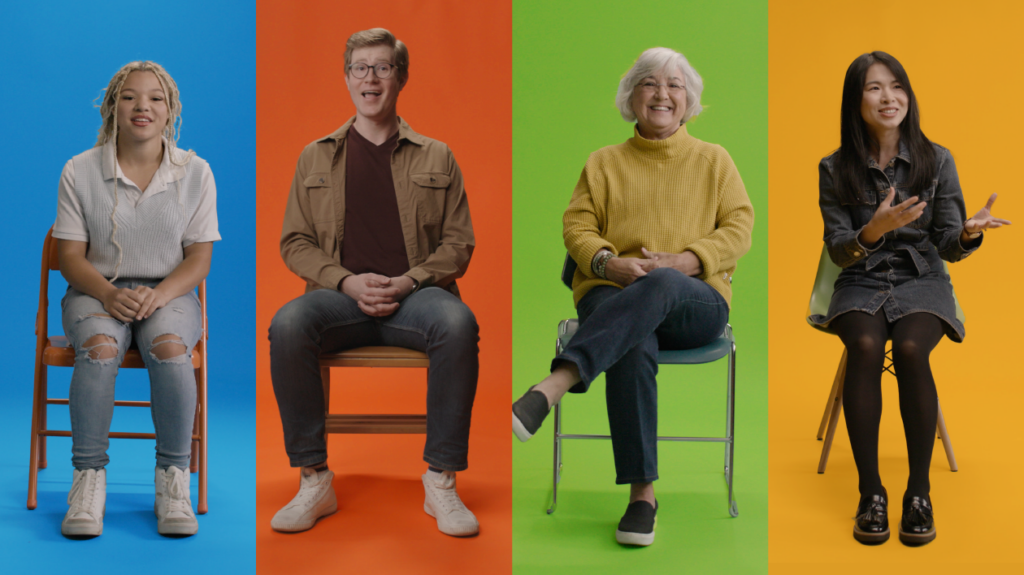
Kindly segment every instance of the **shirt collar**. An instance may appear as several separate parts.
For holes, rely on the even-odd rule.
[[[161,162],[146,191],[160,192],[166,189],[167,185],[183,178],[185,174],[185,167],[172,164],[170,160],[170,147],[167,139],[162,137],[163,147],[163,154]],[[113,180],[115,176],[122,179],[126,179],[118,163],[115,162],[115,148],[113,138],[101,147],[101,168],[102,176],[105,181]],[[180,151],[176,149],[177,155],[182,155]]]
[[[909,164],[911,163],[909,149],[902,137],[899,142],[897,155],[894,157],[900,159]],[[870,168],[874,167],[881,168],[873,157],[869,156],[868,167]]]
[[[399,141],[406,140],[414,144],[421,146],[426,145],[426,138],[416,132],[400,117],[398,117],[399,131],[398,129]],[[343,125],[331,134],[319,140],[318,143],[326,143],[332,141],[339,143],[347,138],[348,132],[355,120],[355,115]]]

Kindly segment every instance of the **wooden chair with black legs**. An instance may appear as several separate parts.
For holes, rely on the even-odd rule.
[[[48,335],[48,288],[50,271],[59,271],[57,239],[52,237],[52,230],[46,234],[43,247],[39,299],[35,330],[36,336],[35,373],[30,451],[30,463],[27,507],[31,510],[37,507],[38,470],[47,467],[46,447],[47,437],[71,437],[70,430],[53,430],[47,428],[47,405],[69,405],[68,398],[49,398],[47,388],[47,371],[50,366],[75,367],[75,351],[64,335]],[[192,361],[197,387],[197,400],[192,439],[190,471],[199,474],[197,513],[204,514],[208,511],[207,496],[207,349],[208,327],[206,311],[206,288],[204,279],[198,287],[202,321],[202,334],[193,349]],[[120,368],[146,368],[138,349],[130,348],[125,356]],[[155,439],[155,433],[109,432],[109,438],[144,439]],[[137,407],[150,407],[150,401],[118,401],[114,406]]]
[[[841,415],[843,386],[848,352],[844,348],[819,427],[816,438],[824,441],[818,467],[818,473],[823,474],[826,468],[836,428]],[[809,318],[813,315],[827,315],[829,305],[834,289],[834,285],[841,269],[833,263],[827,252],[827,248],[823,246],[812,293],[805,316],[811,326],[823,332],[835,335],[833,331],[822,328],[810,322]],[[951,471],[956,472],[958,468],[940,404],[938,407],[937,433],[942,442]],[[886,351],[886,356],[883,366],[883,370],[895,376],[892,361],[891,345]],[[953,294],[957,319],[964,323],[965,319],[954,290]]]

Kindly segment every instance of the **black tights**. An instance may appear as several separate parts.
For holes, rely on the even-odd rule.
[[[888,323],[884,312],[880,310],[875,316],[862,312],[848,312],[837,317],[832,324],[848,351],[843,393],[846,423],[859,476],[859,489],[862,496],[883,493],[878,468],[878,435],[882,409],[881,379],[887,339],[892,338],[893,361],[898,381],[900,410],[906,435],[910,473],[905,498],[913,496],[927,497],[930,490],[929,469],[935,438],[938,407],[937,394],[929,363],[929,354],[945,334],[939,317],[926,313],[911,313],[892,324]]]

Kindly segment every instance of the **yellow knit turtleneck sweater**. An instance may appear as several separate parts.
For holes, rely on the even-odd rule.
[[[594,286],[618,284],[597,277],[591,269],[591,260],[604,247],[620,257],[642,258],[641,247],[653,252],[681,253],[690,250],[701,260],[703,272],[699,277],[720,293],[727,302],[732,302],[730,281],[738,259],[750,248],[754,213],[740,176],[729,154],[720,146],[704,142],[690,136],[684,125],[668,139],[647,141],[634,127],[634,136],[624,143],[600,149],[590,155],[563,218],[563,235],[566,247],[578,266],[573,282],[573,294],[576,304]]]

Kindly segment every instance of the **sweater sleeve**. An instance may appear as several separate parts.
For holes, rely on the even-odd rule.
[[[734,268],[738,259],[751,248],[751,236],[754,220],[754,211],[741,178],[732,159],[724,149],[719,148],[721,154],[714,168],[717,206],[715,228],[711,234],[687,246],[686,250],[692,251],[700,259],[703,269],[700,279],[707,279],[717,274]]]
[[[603,208],[603,200],[607,192],[599,186],[593,187],[590,180],[591,161],[588,161],[573,192],[569,205],[563,216],[563,239],[570,256],[576,261],[579,271],[589,278],[597,277],[591,269],[591,262],[598,251],[605,248],[618,256],[618,249],[602,237],[601,232],[606,226],[606,215]]]

